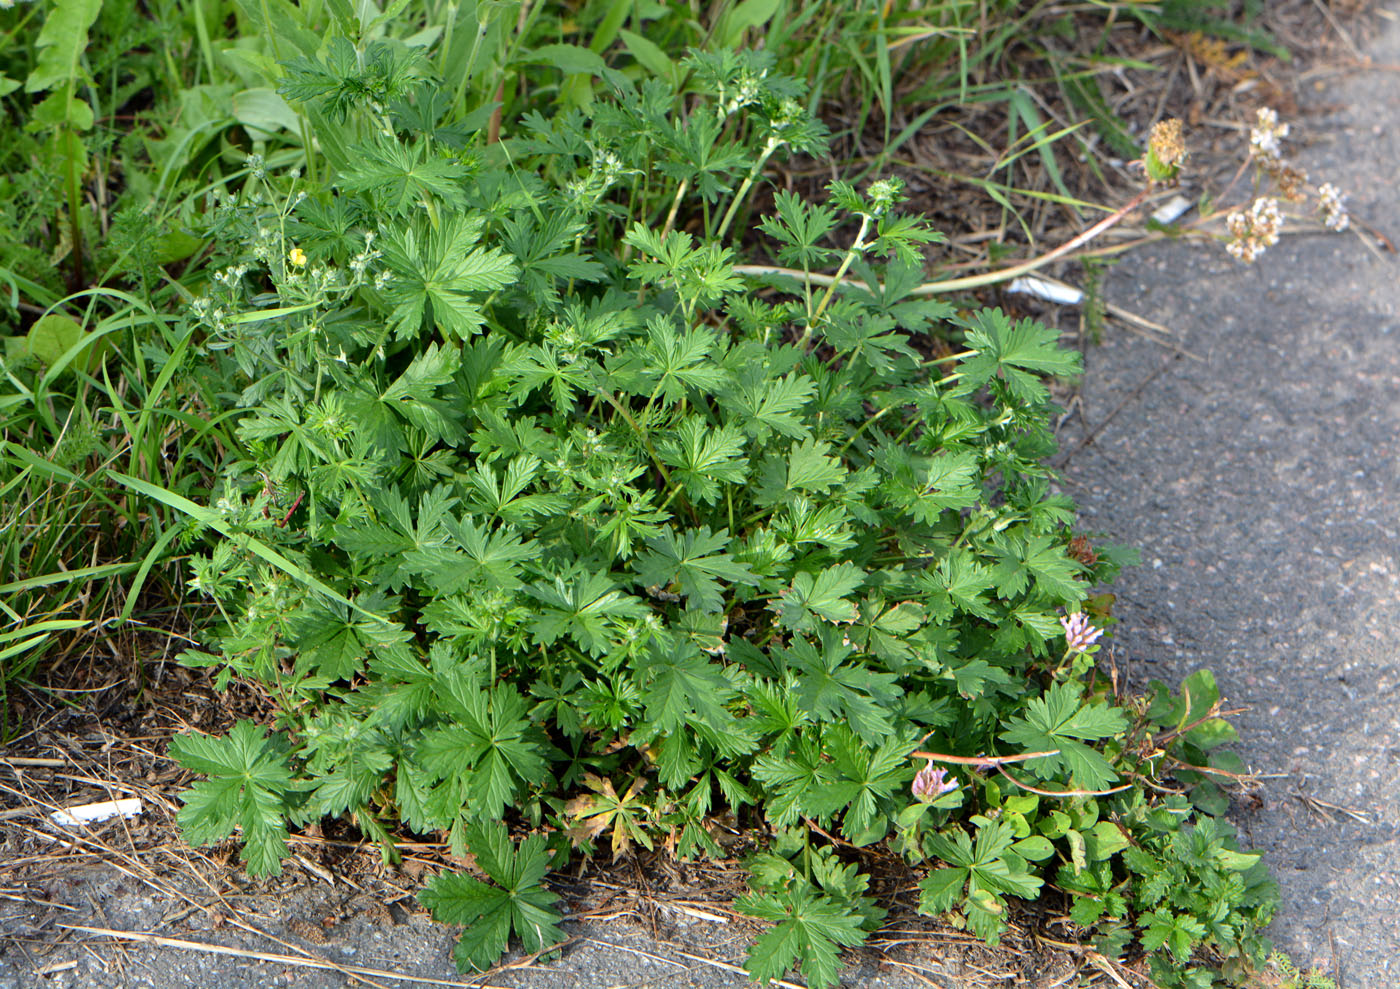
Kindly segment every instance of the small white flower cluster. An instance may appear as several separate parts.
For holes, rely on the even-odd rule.
[[[1269,247],[1277,243],[1283,220],[1277,199],[1270,197],[1258,197],[1249,209],[1232,211],[1227,217],[1227,227],[1231,238],[1226,248],[1231,255],[1246,263],[1252,263]]]
[[[720,91],[721,102],[720,109],[721,119],[725,119],[744,107],[757,102],[762,89],[761,84],[768,72],[765,68],[756,75],[746,70],[741,73],[735,86],[732,90],[727,86],[722,85]]]
[[[266,163],[264,158],[261,154],[251,153],[245,157],[244,163],[251,176],[256,179],[261,180],[266,177]]]
[[[595,150],[591,169],[587,175],[572,179],[566,187],[567,194],[580,212],[589,213],[608,191],[623,175],[636,173],[636,169],[626,169],[616,154],[607,149]]]
[[[224,332],[227,328],[227,310],[221,305],[215,305],[214,301],[207,296],[201,296],[192,300],[189,305],[189,313],[194,320],[211,328],[216,334]]]
[[[887,178],[876,181],[869,186],[867,192],[872,208],[871,217],[876,218],[882,216],[899,200],[903,187],[902,182],[896,178]]]
[[[248,265],[239,263],[219,271],[212,276],[213,280],[228,287],[233,288],[239,284],[248,270]]]
[[[1279,122],[1277,112],[1271,108],[1261,107],[1256,111],[1256,122],[1250,131],[1250,155],[1267,164],[1279,164],[1282,160],[1282,150],[1281,141],[1289,135],[1290,124]]]
[[[257,230],[256,237],[249,248],[252,254],[270,268],[274,267],[274,258],[280,258],[282,254],[282,247],[281,238],[273,230],[260,225]]]
[[[1349,225],[1349,217],[1344,202],[1345,197],[1334,183],[1327,182],[1318,189],[1319,201],[1318,211],[1324,224],[1328,229],[1339,232],[1347,229]]]
[[[786,135],[802,120],[803,108],[794,100],[788,98],[782,102],[778,115],[769,122],[770,129],[762,156],[767,157],[784,145],[789,143],[789,139]]]

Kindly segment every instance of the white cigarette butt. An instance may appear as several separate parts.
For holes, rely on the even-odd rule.
[[[67,827],[76,827],[84,824],[99,823],[118,816],[129,817],[139,816],[143,810],[140,798],[128,798],[111,801],[105,801],[72,807],[51,814],[50,818],[54,823]]]
[[[1031,295],[1044,300],[1063,305],[1076,305],[1083,301],[1083,291],[1062,283],[1051,282],[1035,276],[1025,276],[1013,280],[1006,291],[1013,293],[1022,293]]]
[[[1152,219],[1160,224],[1169,224],[1186,212],[1192,205],[1191,201],[1178,193],[1168,200],[1152,214]]]

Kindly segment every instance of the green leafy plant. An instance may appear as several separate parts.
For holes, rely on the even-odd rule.
[[[730,238],[769,162],[791,150],[820,151],[823,131],[804,108],[802,86],[762,54],[694,51],[669,78],[634,79],[572,49],[538,52],[529,78],[561,87],[560,107],[461,127],[440,97],[439,66],[417,46],[350,32],[278,65],[277,92],[308,126],[295,166],[249,157],[246,187],[212,205],[190,234],[213,251],[206,277],[171,331],[189,356],[167,363],[226,426],[213,492],[178,491],[119,469],[108,475],[123,490],[185,515],[203,543],[190,561],[191,584],[221,616],[186,663],[262,683],[276,706],[272,735],[243,722],[224,740],[182,737],[172,754],[201,775],[180,816],[190,841],[215,842],[241,830],[251,871],[276,871],[289,824],[346,815],[393,860],[397,833],[441,834],[488,877],[440,876],[423,900],[441,918],[470,925],[457,954],[463,967],[488,968],[515,933],[532,952],[557,942],[544,833],[566,834],[586,855],[606,833],[614,856],[664,840],[686,857],[718,852],[705,823],[722,809],[775,836],[741,908],[774,924],[749,964],[762,980],[798,965],[814,984],[833,984],[840,952],[880,922],[858,862],[843,860],[822,835],[865,849],[888,840],[922,873],[922,905],[997,941],[1013,903],[1054,885],[1106,907],[1088,924],[1155,958],[1258,958],[1268,890],[1240,879],[1256,867],[1182,797],[1145,786],[1173,772],[1209,774],[1219,699],[1130,701],[1108,695],[1077,622],[1108,621],[1087,592],[1115,573],[1123,554],[1075,548],[1072,503],[1052,491],[1050,377],[1079,371],[1050,329],[991,308],[960,309],[919,292],[921,249],[940,235],[902,210],[899,182],[832,183],[822,203],[780,194],[757,228],[791,269],[743,270]],[[1219,884],[1242,884],[1219,916],[1200,900]],[[1150,896],[1152,877],[1185,869],[1170,900]],[[951,768],[934,789],[915,775],[920,759]],[[506,826],[535,829],[516,848]]]
[[[555,908],[557,898],[540,884],[549,870],[550,855],[544,835],[530,835],[517,845],[512,843],[503,824],[475,824],[467,830],[467,844],[479,869],[492,881],[490,885],[472,876],[459,873],[443,873],[433,878],[418,898],[440,922],[465,925],[465,930],[454,951],[460,969],[485,971],[501,956],[513,931],[528,953],[541,952],[565,940],[558,926],[561,917]]]
[[[748,955],[748,973],[762,985],[778,978],[797,966],[814,988],[838,984],[840,948],[862,945],[867,933],[877,929],[886,914],[867,893],[869,880],[854,863],[843,863],[830,846],[813,846],[802,827],[778,830],[769,849],[750,858],[746,863],[754,892],[736,899],[736,909],[755,918],[772,922],[775,926],[757,939]]]
[[[290,746],[282,735],[269,736],[250,720],[237,722],[225,739],[196,735],[182,735],[172,739],[170,751],[182,764],[206,777],[183,795],[184,803],[178,818],[191,843],[208,844],[227,838],[237,828],[243,836],[243,862],[256,874],[281,874],[281,859],[287,855],[287,817],[292,814],[297,790],[289,760]]]

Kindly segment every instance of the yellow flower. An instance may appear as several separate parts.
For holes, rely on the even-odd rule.
[[[298,247],[294,247],[288,253],[288,259],[293,266],[304,267],[307,263],[307,256],[303,250]]]

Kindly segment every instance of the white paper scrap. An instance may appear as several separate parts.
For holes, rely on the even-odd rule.
[[[1028,294],[1044,300],[1063,305],[1076,305],[1082,302],[1084,294],[1081,290],[1062,283],[1052,282],[1033,276],[1025,276],[1014,279],[1008,287],[1008,292]]]
[[[1192,207],[1192,201],[1177,193],[1152,213],[1152,219],[1158,223],[1163,225],[1171,223]]]
[[[75,827],[85,824],[100,823],[118,816],[129,817],[139,816],[143,810],[140,798],[129,798],[112,801],[105,801],[72,807],[51,814],[50,818],[56,824],[67,827]]]

